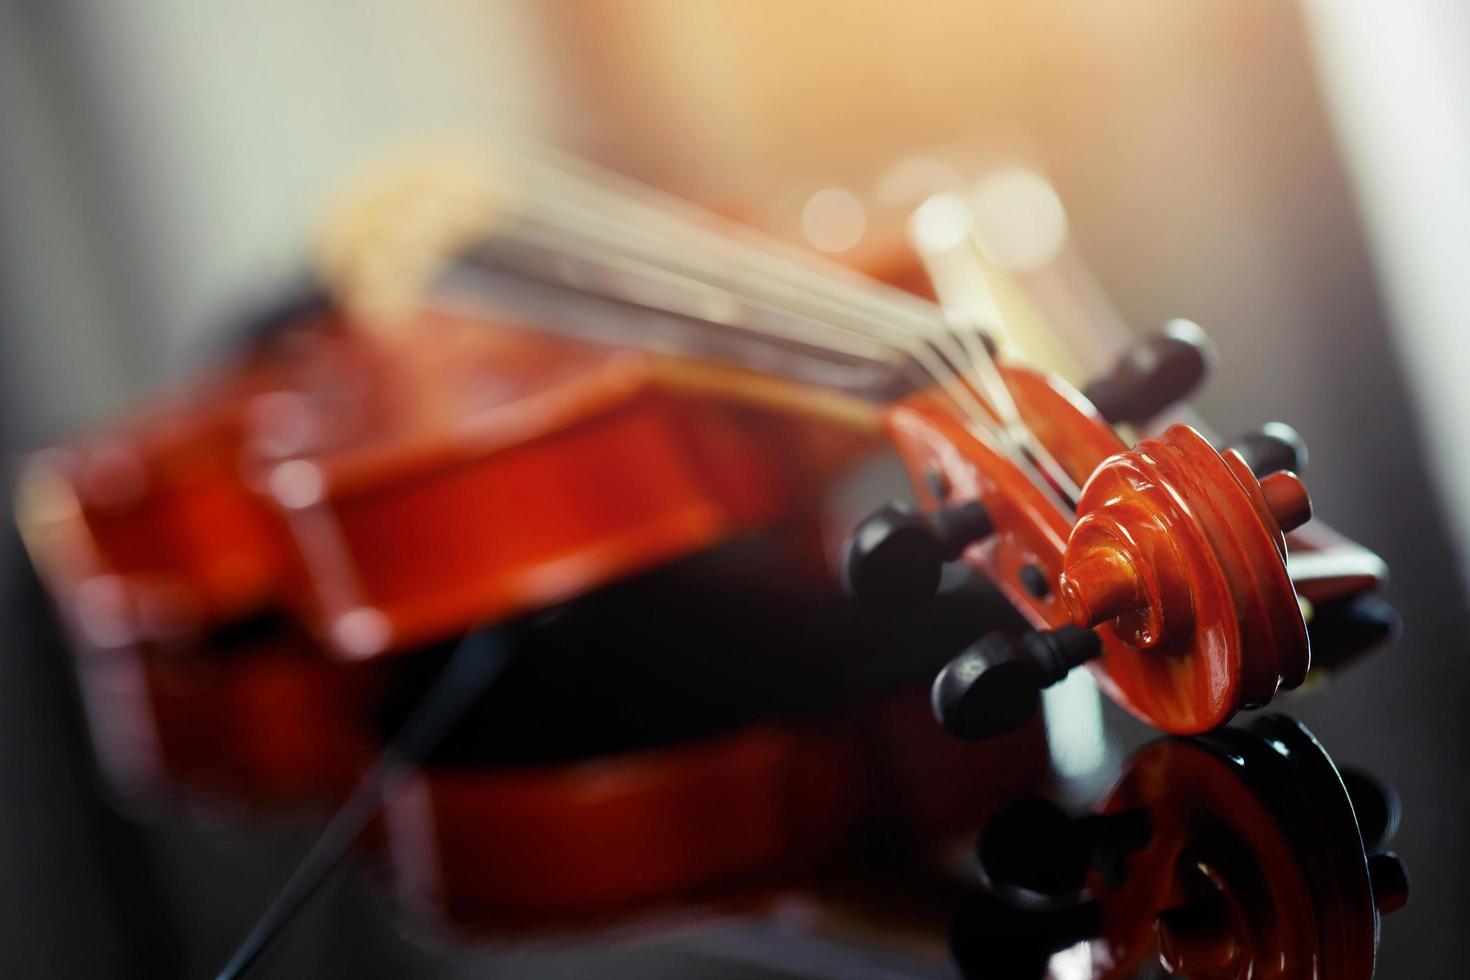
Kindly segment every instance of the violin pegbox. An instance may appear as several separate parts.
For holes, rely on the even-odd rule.
[[[890,408],[885,426],[917,489],[924,515],[904,515],[889,509],[857,530],[844,574],[856,597],[875,608],[910,607],[937,588],[939,563],[957,558],[991,581],[1040,633],[1024,638],[987,637],[957,657],[935,683],[935,711],[946,728],[963,737],[987,737],[1023,723],[1040,691],[1087,661],[1108,694],[1138,718],[1170,733],[1199,733],[1224,725],[1240,708],[1264,705],[1279,689],[1300,685],[1310,663],[1305,622],[1287,570],[1285,534],[1311,516],[1307,492],[1296,475],[1281,470],[1258,479],[1239,452],[1217,450],[1194,430],[1180,424],[1129,449],[1098,410],[1063,381],[1027,369],[1000,367],[1026,428],[1081,490],[1074,502],[991,435],[926,392]],[[1157,363],[1188,360],[1177,353]]]

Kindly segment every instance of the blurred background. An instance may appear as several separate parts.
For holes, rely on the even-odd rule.
[[[381,149],[422,134],[515,132],[583,154],[647,182],[799,240],[808,206],[836,189],[861,206],[851,232],[823,244],[843,259],[883,251],[895,233],[883,205],[902,166],[938,162],[968,174],[1016,164],[1047,176],[1063,202],[1073,240],[1128,323],[1141,331],[1177,315],[1201,322],[1219,348],[1219,369],[1197,402],[1218,429],[1233,434],[1278,417],[1295,425],[1312,449],[1311,485],[1318,512],[1387,559],[1406,629],[1397,645],[1282,707],[1308,724],[1339,759],[1387,775],[1405,798],[1406,824],[1398,845],[1415,875],[1413,903],[1387,929],[1380,976],[1448,976],[1470,906],[1462,876],[1470,869],[1470,775],[1461,758],[1470,741],[1462,559],[1470,545],[1470,385],[1470,7],[1444,0],[1404,4],[1137,0],[987,0],[980,2],[568,0],[191,3],[181,0],[0,0],[0,432],[9,476],[16,454],[98,418],[197,365],[233,314],[299,278],[311,225],[341,174]],[[300,835],[242,834],[185,821],[143,828],[111,813],[87,775],[85,742],[63,662],[39,649],[24,625],[45,613],[40,598],[7,580],[0,683],[0,970],[7,976],[200,976],[215,964],[299,852]],[[263,976],[630,975],[753,975],[679,944],[634,952],[523,952],[495,957],[419,946],[397,936],[384,909],[348,874],[310,911]],[[788,964],[767,966],[770,975],[814,975]]]

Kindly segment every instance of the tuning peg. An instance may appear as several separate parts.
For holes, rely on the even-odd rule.
[[[1305,471],[1308,460],[1308,450],[1300,435],[1290,426],[1281,422],[1270,422],[1255,431],[1241,435],[1227,444],[1224,450],[1234,450],[1242,456],[1254,475],[1260,478],[1277,471],[1285,470],[1299,474]]]
[[[1390,604],[1377,595],[1365,594],[1350,599],[1317,606],[1308,625],[1314,669],[1333,671],[1341,668],[1362,654],[1396,637],[1402,628],[1401,616]]]
[[[1309,497],[1297,474],[1305,468],[1308,454],[1305,444],[1295,430],[1283,423],[1272,422],[1229,443],[1223,451],[1236,451],[1259,481],[1268,506],[1285,533],[1305,523],[1312,516]]]
[[[1368,859],[1369,882],[1375,906],[1380,914],[1390,913],[1403,907],[1408,901],[1410,886],[1406,865],[1398,855],[1392,852],[1373,853]]]
[[[937,676],[930,696],[935,716],[947,731],[962,739],[979,740],[1017,730],[1034,715],[1041,690],[1061,680],[1073,668],[1101,654],[1100,639],[1091,630],[1068,626],[1056,630],[1032,632],[1019,638],[1004,632],[990,633],[951,661]]]
[[[1406,865],[1396,853],[1383,850],[1397,830],[1401,814],[1401,804],[1397,793],[1389,784],[1360,770],[1343,768],[1340,774],[1352,806],[1367,857],[1369,883],[1374,904],[1380,914],[1387,914],[1402,908],[1408,901],[1410,886]]]
[[[992,893],[1017,906],[1027,908],[1059,908],[1082,901],[1088,870],[1100,870],[1110,888],[1121,887],[1125,856],[1147,845],[1151,832],[1146,811],[1142,809],[1113,814],[1088,814],[1074,818],[1050,800],[1037,798],[1020,801],[1000,811],[988,822],[976,846],[981,872]]]
[[[977,501],[945,505],[929,514],[914,513],[897,504],[887,504],[861,523],[849,540],[843,565],[843,582],[848,591],[864,605],[876,611],[894,613],[914,610],[937,593],[944,564],[957,558],[967,546],[989,535],[993,529],[987,510]]]
[[[1202,328],[1188,320],[1177,319],[1169,322],[1160,333],[1136,344],[1121,358],[1110,373],[1088,383],[1083,393],[1106,420],[1112,424],[1145,422],[1169,406],[1185,398],[1206,376],[1213,360],[1213,351]]]
[[[1307,522],[1311,518],[1312,508],[1309,493],[1301,480],[1295,473],[1285,470],[1278,470],[1259,478],[1259,485],[1268,509],[1283,533],[1289,533]]]
[[[1390,842],[1397,830],[1401,814],[1401,803],[1397,793],[1389,784],[1361,770],[1345,768],[1339,772],[1352,805],[1365,850],[1370,853],[1380,850]]]

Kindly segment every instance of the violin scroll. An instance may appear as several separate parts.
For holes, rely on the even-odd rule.
[[[1192,429],[1178,424],[1164,433],[1104,462],[1090,478],[1078,503],[1078,518],[1066,548],[1058,589],[1074,625],[1100,628],[1106,636],[1108,678],[1121,698],[1176,732],[1203,731],[1220,725],[1242,706],[1267,703],[1280,687],[1294,688],[1303,681],[1310,661],[1305,622],[1286,568],[1286,534],[1310,517],[1310,498],[1298,477],[1283,470],[1258,479],[1237,453],[1219,453]],[[1158,695],[1183,679],[1199,695],[1188,714]],[[1229,689],[1227,698],[1210,694]]]
[[[1026,463],[924,394],[890,408],[885,424],[925,505],[940,515],[959,505],[984,508],[985,534],[940,545],[921,517],[909,516],[899,522],[886,510],[859,530],[848,554],[848,583],[870,606],[911,609],[936,590],[941,559],[957,557],[992,583],[1038,631],[1071,626],[1099,631],[1102,656],[1085,658],[1113,699],[1147,723],[1172,733],[1193,734],[1219,727],[1243,707],[1267,704],[1278,689],[1299,686],[1310,664],[1305,620],[1286,566],[1286,535],[1310,517],[1310,499],[1300,480],[1288,470],[1257,476],[1240,452],[1217,450],[1195,430],[1180,424],[1129,449],[1104,418],[1062,380],[1013,367],[1000,368],[1028,430],[1081,489],[1072,500],[1058,503]],[[957,723],[964,731],[1007,730],[1013,715],[1024,715],[1032,691],[1053,682],[1007,666],[1003,674],[977,670],[985,656],[957,661],[937,690],[954,691],[953,704],[991,704],[1002,716],[992,724]],[[1291,442],[1283,435],[1269,439],[1275,458]],[[950,683],[961,674],[970,680],[957,688]]]

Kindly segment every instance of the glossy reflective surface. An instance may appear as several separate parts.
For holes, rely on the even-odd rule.
[[[977,844],[984,894],[969,900],[955,922],[951,943],[965,976],[1129,977],[1160,972],[1167,976],[1367,978],[1375,974],[1380,912],[1396,911],[1407,901],[1407,875],[1398,856],[1384,850],[1397,824],[1397,798],[1385,784],[1351,770],[1345,781],[1323,748],[1301,724],[1278,714],[1209,736],[1153,742],[1130,757],[1117,784],[1089,811],[1071,815],[1044,800],[1021,801],[992,818]]]

